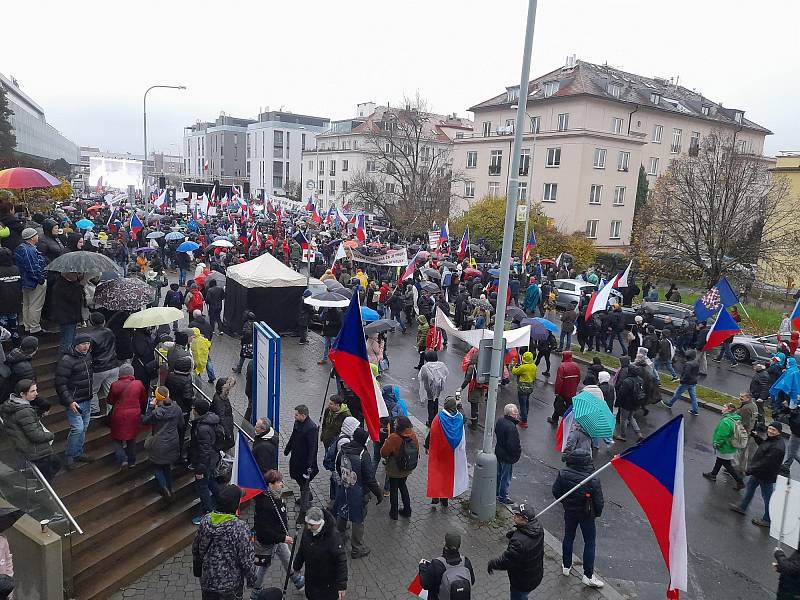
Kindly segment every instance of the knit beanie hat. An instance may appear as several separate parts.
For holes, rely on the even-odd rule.
[[[451,396],[445,399],[444,405],[444,409],[449,412],[453,413],[457,411],[457,402],[455,398]]]
[[[459,550],[461,543],[461,536],[458,532],[450,531],[445,534],[445,546],[453,550]]]
[[[97,326],[102,326],[106,323],[105,318],[102,313],[95,311],[90,314],[90,321],[92,325]]]
[[[27,354],[32,354],[38,350],[39,341],[36,337],[32,336],[27,336],[22,339],[20,345],[20,349]]]
[[[207,414],[210,409],[210,403],[203,398],[199,398],[194,400],[193,407],[196,413],[201,416]]]

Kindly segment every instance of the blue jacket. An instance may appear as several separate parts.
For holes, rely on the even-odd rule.
[[[33,289],[45,282],[44,265],[45,260],[42,254],[32,245],[26,242],[22,242],[16,249],[14,253],[15,261],[20,271],[21,285],[22,289]]]

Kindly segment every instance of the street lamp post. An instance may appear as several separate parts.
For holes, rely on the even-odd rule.
[[[538,132],[538,125],[533,131],[533,138],[529,165],[530,172],[526,200],[526,215],[523,238],[522,242],[521,257],[525,259],[525,251],[527,244],[529,228],[529,213],[531,205],[531,196],[533,192],[533,176],[535,156],[535,148]],[[526,110],[525,113],[529,120],[533,123],[533,118]],[[510,109],[518,111],[520,105],[512,105]],[[525,265],[523,259],[522,269],[524,273]]]
[[[471,513],[480,520],[488,521],[494,518],[496,513],[496,478],[497,460],[493,450],[493,432],[499,384],[502,369],[504,321],[512,251],[516,200],[519,182],[519,166],[529,82],[529,76],[537,0],[529,0],[526,30],[519,90],[519,109],[516,115],[511,171],[507,193],[499,287],[498,291],[485,422],[483,447],[476,457],[470,503]]]
[[[147,95],[152,89],[161,88],[185,90],[187,86],[163,85],[153,85],[146,90],[143,97],[143,138],[144,146],[143,169],[143,181],[142,194],[145,200],[145,212],[149,212],[149,196],[147,193],[147,116],[146,107]]]

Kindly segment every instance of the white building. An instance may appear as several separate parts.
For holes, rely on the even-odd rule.
[[[226,184],[241,184],[247,180],[245,154],[248,125],[254,123],[254,119],[236,118],[223,113],[213,122],[199,121],[192,125],[184,128],[183,147],[184,171],[188,179],[203,181],[219,181]]]

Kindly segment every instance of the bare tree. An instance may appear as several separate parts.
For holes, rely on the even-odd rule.
[[[397,229],[404,233],[424,231],[434,221],[442,221],[448,215],[453,186],[460,176],[452,171],[451,145],[448,137],[439,129],[438,124],[443,118],[428,111],[424,101],[418,97],[412,100],[404,100],[403,108],[387,108],[365,124],[369,129],[363,151],[366,156],[366,167],[353,175],[346,191],[341,194],[359,207],[386,215]]]
[[[796,199],[790,199],[790,187],[784,178],[770,175],[768,163],[762,157],[747,153],[737,146],[736,137],[713,132],[693,151],[672,161],[667,171],[658,179],[651,199],[638,227],[637,243],[642,253],[658,259],[688,266],[703,277],[711,285],[722,276],[755,273],[756,267],[765,274],[772,272],[789,272],[794,270],[794,255],[800,243],[800,213],[796,208]]]
[[[302,191],[300,183],[297,181],[292,179],[288,179],[284,185],[284,190],[287,198],[298,201],[302,200],[301,199]]]

